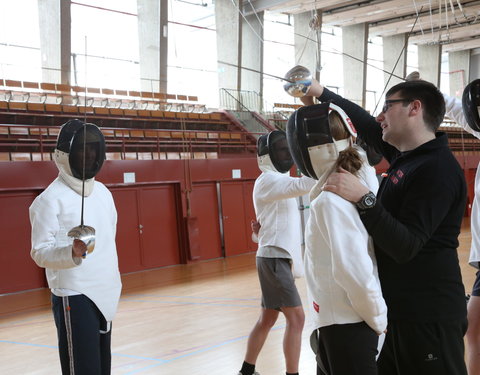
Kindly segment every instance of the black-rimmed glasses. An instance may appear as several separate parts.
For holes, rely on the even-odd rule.
[[[387,112],[390,107],[391,104],[399,102],[409,103],[413,101],[413,99],[394,99],[388,100],[389,99],[385,100],[384,104],[382,108],[382,113],[383,113]]]

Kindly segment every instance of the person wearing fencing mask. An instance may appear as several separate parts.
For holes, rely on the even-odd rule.
[[[247,375],[258,374],[255,370],[256,361],[270,330],[282,311],[287,321],[284,337],[284,351],[287,374],[298,374],[298,369],[302,332],[305,319],[300,297],[293,278],[303,276],[303,264],[301,251],[302,239],[302,232],[299,208],[296,198],[308,193],[315,181],[308,177],[290,177],[288,173],[293,165],[287,142],[285,133],[277,129],[259,137],[257,143],[257,159],[259,168],[262,172],[255,182],[253,192],[253,199],[257,222],[260,226],[258,233],[257,268],[262,294],[261,310],[259,318],[249,336],[246,353],[239,375]]]
[[[294,160],[300,170],[317,181],[310,193],[310,214],[305,233],[305,253],[304,258],[309,310],[313,321],[311,344],[317,360],[317,375],[365,374],[377,374],[376,362],[379,340],[387,325],[387,309],[381,291],[372,241],[363,225],[355,205],[333,193],[323,190],[323,185],[331,173],[340,169],[345,169],[356,175],[372,193],[377,193],[378,183],[374,168],[369,165],[366,151],[355,144],[356,130],[349,118],[342,109],[330,102],[298,108],[290,117],[287,124],[287,139]],[[373,202],[376,196],[372,194],[370,198]]]
[[[62,374],[111,374],[111,324],[116,312],[121,291],[121,284],[115,240],[117,219],[117,213],[111,193],[96,177],[105,160],[105,140],[98,126],[75,119],[67,122],[61,127],[54,152],[54,161],[59,171],[57,178],[34,200],[29,209],[31,228],[31,256],[39,267],[45,268],[48,285],[51,290],[52,310],[57,330],[58,344],[61,370]],[[82,237],[72,237],[70,233],[72,228],[94,228],[94,248],[90,249]]]

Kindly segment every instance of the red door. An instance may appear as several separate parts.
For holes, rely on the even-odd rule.
[[[116,239],[119,258],[119,266],[122,273],[135,271],[176,264],[180,264],[180,251],[179,247],[175,189],[173,184],[139,188],[121,188],[112,190],[118,215],[117,234]]]
[[[179,233],[177,214],[177,208],[175,190],[173,184],[149,187],[139,189],[139,216],[140,240],[142,251],[142,264],[147,268],[151,268],[179,264],[180,262]]]
[[[244,253],[255,250],[256,246],[251,239],[251,229],[250,224],[251,220],[255,219],[252,196],[254,181],[239,181],[237,182],[221,182],[221,189],[222,214],[223,224],[223,233],[225,252],[225,256],[229,256]]]
[[[191,203],[191,216],[196,219],[194,222],[198,233],[195,237],[195,251],[192,251],[192,244],[190,245],[192,256],[196,256],[201,260],[222,257],[221,239],[219,217],[217,189],[215,183],[206,183],[204,184],[194,184],[190,195]]]
[[[116,205],[118,218],[117,222],[116,243],[119,262],[119,268],[121,273],[133,272],[144,269],[141,259],[139,229],[139,225],[137,189],[112,189],[112,194]]]
[[[0,195],[0,224],[2,236],[0,247],[0,294],[13,292],[30,289],[46,287],[45,270],[37,266],[30,255],[31,245],[31,227],[29,217],[29,207],[37,195],[34,191],[25,193],[9,193]]]

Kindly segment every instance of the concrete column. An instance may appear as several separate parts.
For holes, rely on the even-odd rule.
[[[236,90],[240,90],[241,82],[241,63],[242,59],[241,54],[241,32],[242,27],[241,16],[237,8],[240,6],[241,0],[216,0],[215,5],[215,9],[217,48],[218,70],[219,89],[223,88]]]
[[[168,37],[168,2],[157,0],[137,0],[139,46],[141,90],[153,92],[167,92]]]
[[[388,72],[393,72],[393,74],[399,77],[406,77],[406,67],[407,55],[406,46],[405,48],[408,38],[407,34],[400,34],[392,36],[383,37],[383,51],[384,69]],[[404,81],[400,79],[390,75],[389,73],[384,73],[384,82],[386,86],[386,91],[393,86]],[[395,63],[396,65],[394,70]]]
[[[480,78],[480,48],[475,48],[477,49],[472,49],[470,55],[470,66],[469,81]]]
[[[263,53],[264,49],[263,36],[263,32],[264,12],[257,13],[247,16],[246,19],[242,19],[242,35],[240,43],[241,43],[241,55],[242,59],[241,66],[247,68],[242,70],[240,86],[242,91],[253,91],[259,94],[257,99],[259,99],[263,96]],[[255,110],[261,110],[262,101],[259,100],[256,106]]]
[[[467,85],[470,80],[469,74],[470,68],[470,58],[471,50],[465,50],[461,51],[457,51],[448,53],[449,71],[449,95],[454,96],[458,98],[462,97],[464,87]]]
[[[440,87],[441,58],[441,45],[418,45],[418,61],[420,77],[425,80],[430,82],[434,84],[435,86]]]
[[[44,82],[70,84],[71,70],[71,0],[38,0],[38,6],[41,54],[42,80]]]
[[[315,30],[310,27],[310,23],[315,15],[317,25],[321,25],[322,21],[322,12],[316,9],[316,13],[308,12],[294,15],[294,34],[295,56],[295,65],[301,65],[309,69],[315,79],[320,80],[321,61],[320,58],[321,36],[321,29]]]
[[[345,97],[361,106],[365,108],[366,94],[366,71],[367,65],[364,63],[367,61],[368,23],[342,27],[342,32],[343,52],[360,60],[360,61],[345,55],[343,57],[344,91]]]

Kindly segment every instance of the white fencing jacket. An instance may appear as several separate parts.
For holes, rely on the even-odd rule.
[[[383,333],[387,326],[387,308],[381,292],[373,244],[361,220],[355,205],[333,193],[322,191],[315,186],[312,192],[321,191],[318,196],[312,196],[310,215],[306,230],[305,268],[310,314],[315,329],[336,324],[346,324],[364,321],[379,334]],[[378,183],[374,169],[365,163],[360,172],[360,179],[375,194],[378,189]]]
[[[474,193],[475,195],[472,207],[471,216],[471,230],[472,240],[469,260],[469,264],[476,268],[479,268],[480,256],[480,210],[479,206],[480,202],[480,174],[477,166],[477,169],[475,180]],[[480,139],[480,132],[474,131],[468,124],[464,115],[461,100],[444,94],[444,98],[446,103],[446,116],[454,120],[463,129],[477,138]]]
[[[300,178],[291,177],[287,174],[283,174],[271,171],[264,171],[255,181],[253,192],[253,200],[257,220],[261,226],[258,236],[259,247],[266,246],[274,246],[279,247],[285,250],[290,254],[293,264],[293,273],[295,277],[303,277],[304,271],[301,248],[302,242],[302,231],[298,204],[295,198],[308,193],[315,184],[315,180],[305,176]]]
[[[29,209],[32,228],[32,242],[31,255],[38,266],[45,268],[48,284],[51,289],[67,289],[84,295],[91,299],[102,313],[107,321],[112,321],[116,312],[121,290],[121,283],[115,241],[117,214],[111,192],[101,183],[95,180],[93,191],[84,201],[84,224],[96,229],[96,239],[94,251],[87,255],[85,259],[72,257],[72,247],[73,239],[67,236],[70,229],[80,225],[81,215],[81,196],[64,183],[59,176],[34,201]]]

